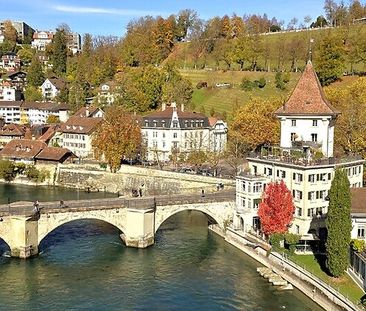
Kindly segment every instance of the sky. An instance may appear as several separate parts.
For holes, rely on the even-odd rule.
[[[122,36],[129,21],[142,16],[150,15],[155,16],[160,15],[164,17],[177,13],[183,9],[192,9],[198,12],[200,18],[205,19],[215,16],[231,15],[235,13],[239,16],[246,14],[267,14],[270,18],[275,17],[279,20],[284,20],[286,25],[294,17],[302,21],[305,15],[309,15],[314,19],[323,13],[323,0],[307,0],[303,1],[291,0],[264,0],[260,1],[246,0],[151,0],[144,1],[140,0],[69,0],[0,0],[0,20],[8,19],[24,21],[35,29],[40,30],[54,30],[59,24],[64,23],[68,24],[72,30],[81,33],[90,33],[94,35],[109,35]]]

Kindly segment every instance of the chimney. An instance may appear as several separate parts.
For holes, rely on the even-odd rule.
[[[175,102],[173,102],[172,101],[171,106],[173,109],[174,110],[176,110],[177,107]]]
[[[89,110],[89,106],[86,106],[85,115],[85,117],[89,117],[90,114]]]
[[[166,103],[162,103],[162,110],[163,112],[166,108]]]
[[[181,106],[181,110],[183,113],[184,109],[184,103],[182,103]]]

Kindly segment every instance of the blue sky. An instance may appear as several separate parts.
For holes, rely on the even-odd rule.
[[[102,1],[88,0],[0,0],[0,20],[6,19],[23,20],[36,29],[43,30],[53,30],[58,24],[67,23],[73,30],[82,34],[87,32],[97,35],[122,35],[128,22],[132,19],[147,15],[158,15],[167,16],[180,10],[188,8],[196,10],[201,18],[206,19],[215,16],[231,15],[235,13],[240,16],[247,14],[261,14],[266,13],[270,17],[276,16],[279,20],[284,20],[286,25],[291,18],[296,17],[302,22],[304,16],[309,15],[313,18],[323,13],[323,0],[307,0],[303,1],[291,0],[264,0],[260,1],[246,0],[213,0],[209,1],[203,0],[145,0],[106,0]]]

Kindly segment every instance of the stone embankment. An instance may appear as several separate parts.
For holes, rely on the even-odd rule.
[[[326,284],[312,274],[283,257],[279,254],[273,252],[267,255],[267,249],[261,245],[264,243],[258,239],[258,243],[253,243],[253,236],[247,239],[245,233],[233,229],[229,227],[225,232],[215,225],[210,225],[211,230],[224,238],[227,242],[236,247],[260,263],[271,271],[297,288],[316,303],[326,310],[337,310],[358,311],[365,310],[354,304],[341,294],[327,284]]]
[[[115,193],[122,195],[131,195],[132,190],[141,190],[144,196],[148,195],[152,196],[164,194],[202,193],[202,189],[206,193],[214,192],[218,191],[216,186],[221,183],[225,189],[234,189],[235,185],[235,180],[196,175],[167,171],[124,165],[121,168],[117,173],[111,173],[100,168],[96,165],[72,165],[68,164],[59,166],[57,175],[56,184],[62,186],[66,187],[83,189],[87,191],[105,191]]]

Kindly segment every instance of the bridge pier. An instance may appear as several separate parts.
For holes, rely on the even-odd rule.
[[[33,219],[29,217],[23,216],[18,216],[12,218],[10,222],[10,227],[11,233],[9,243],[10,248],[12,257],[23,258],[25,259],[38,254],[38,220]]]
[[[154,229],[155,211],[152,209],[147,209],[143,210],[139,209],[132,209],[128,208],[126,216],[126,231],[121,234],[121,238],[127,247],[144,248],[154,244],[154,235],[155,231]]]

